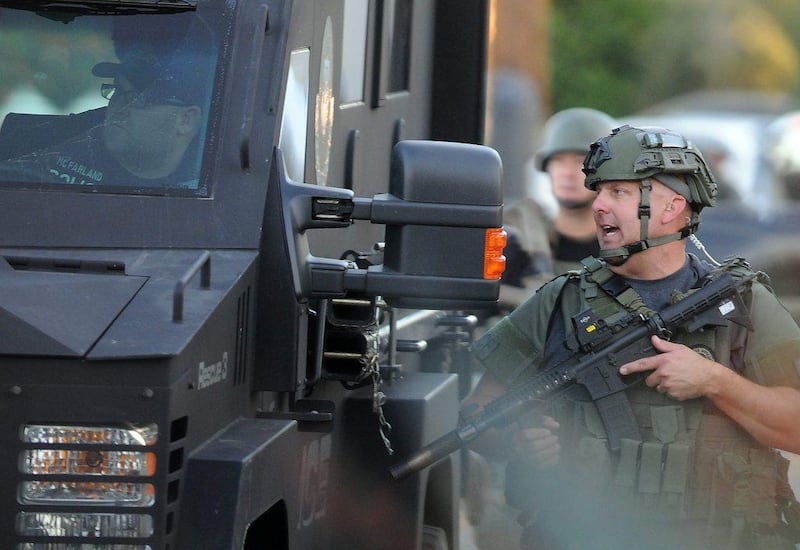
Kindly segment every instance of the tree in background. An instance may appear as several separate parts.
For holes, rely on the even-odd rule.
[[[552,3],[551,25],[552,79],[552,112],[577,105],[594,107],[619,116],[637,111],[677,95],[701,90],[741,89],[797,94],[800,83],[800,56],[797,51],[800,40],[800,3],[792,0],[607,0],[600,2],[589,0],[561,0]]]

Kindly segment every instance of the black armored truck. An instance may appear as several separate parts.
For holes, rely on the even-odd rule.
[[[496,302],[503,263],[501,162],[482,142],[487,1],[459,0],[0,0],[0,469],[0,549],[95,550],[386,548],[455,548],[458,544],[459,458],[455,454],[400,482],[388,475],[392,462],[455,428],[463,383],[455,373],[477,309]]]

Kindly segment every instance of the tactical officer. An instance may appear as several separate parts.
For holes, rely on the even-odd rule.
[[[474,355],[487,371],[465,404],[483,405],[510,387],[576,353],[578,348],[573,318],[588,309],[611,327],[629,311],[647,315],[677,301],[724,271],[745,285],[743,297],[749,311],[749,323],[708,326],[693,332],[677,331],[669,341],[651,337],[657,355],[622,365],[621,373],[648,372],[643,381],[624,390],[638,422],[641,440],[623,439],[618,451],[611,452],[595,405],[581,391],[550,404],[533,426],[506,428],[510,461],[508,500],[526,512],[528,530],[522,541],[543,548],[792,548],[791,505],[795,501],[786,479],[787,462],[775,449],[800,452],[800,329],[773,295],[764,274],[753,272],[741,258],[714,265],[685,252],[685,239],[697,230],[701,209],[715,204],[716,184],[700,152],[679,135],[662,128],[633,128],[625,125],[593,143],[584,161],[585,186],[597,193],[592,205],[600,254],[584,260],[582,269],[555,278],[490,330],[473,347]],[[499,448],[500,429],[479,438],[475,449]]]
[[[584,186],[583,161],[591,144],[599,138],[609,134],[615,126],[614,120],[602,111],[586,108],[571,108],[559,112],[549,119],[544,130],[542,147],[535,156],[536,168],[547,173],[550,180],[553,194],[558,204],[558,210],[553,222],[550,239],[555,274],[580,267],[580,260],[588,256],[596,256],[599,251],[591,205],[596,192]]]
[[[510,206],[504,213],[504,225],[509,235],[509,243],[506,249],[507,265],[501,290],[501,301],[506,305],[517,307],[536,288],[548,279],[543,275],[557,274],[580,267],[580,259],[599,253],[591,205],[595,192],[584,187],[583,160],[592,142],[610,132],[615,125],[611,117],[600,111],[588,108],[570,108],[552,115],[545,124],[542,135],[542,145],[534,157],[536,169],[547,174],[558,208],[552,223],[542,228],[543,212],[533,198],[525,198]],[[542,233],[547,237],[547,243],[543,243],[540,237]],[[521,291],[510,287],[528,290]]]

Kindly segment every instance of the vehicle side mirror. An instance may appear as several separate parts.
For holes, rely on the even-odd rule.
[[[284,213],[290,216],[297,246],[295,257],[298,263],[296,290],[300,297],[330,298],[343,297],[349,292],[370,296],[380,296],[392,307],[431,309],[470,309],[490,306],[496,303],[505,259],[502,255],[505,239],[502,223],[502,163],[497,152],[486,146],[460,143],[410,140],[398,142],[393,151],[389,192],[369,199],[354,198],[349,190],[293,183],[282,176]],[[307,229],[348,226],[354,220],[366,220],[386,226],[383,264],[361,269],[349,261],[314,257],[309,254],[304,234]]]

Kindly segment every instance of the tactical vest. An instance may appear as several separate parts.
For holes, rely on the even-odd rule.
[[[793,548],[781,534],[785,529],[783,508],[795,502],[787,481],[788,461],[773,449],[763,448],[746,432],[704,398],[680,402],[659,393],[642,383],[626,390],[639,426],[643,441],[623,439],[619,455],[612,455],[608,448],[605,431],[594,404],[585,400],[558,400],[547,413],[560,422],[561,461],[581,490],[598,496],[604,504],[620,511],[620,516],[646,522],[686,521],[704,525],[703,530],[714,539],[708,543],[729,548]],[[574,338],[567,314],[582,311],[587,303],[595,315],[612,326],[632,311],[652,315],[636,292],[599,261],[591,258],[584,261],[584,271],[571,273],[559,296],[562,319],[551,319],[566,328],[566,339]],[[678,332],[671,339],[741,373],[744,367],[740,356],[731,356],[731,350],[743,346],[747,329],[730,323],[724,326],[701,329],[692,333]],[[737,278],[755,275],[762,284],[769,285],[766,275],[754,273],[742,259],[733,258],[711,272],[710,278],[724,271]],[[525,500],[524,485],[515,480],[514,469],[526,466],[510,465],[507,496],[511,504],[519,506]],[[548,335],[545,358],[559,354],[551,348],[565,346]],[[752,295],[748,292],[743,297],[748,306]],[[683,297],[674,293],[672,303]]]

